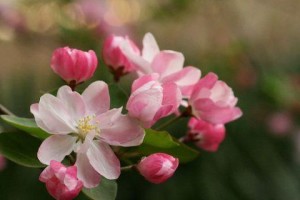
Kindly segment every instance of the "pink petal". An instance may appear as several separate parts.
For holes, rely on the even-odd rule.
[[[173,83],[163,84],[163,97],[162,106],[156,114],[154,118],[154,122],[158,121],[160,118],[165,117],[173,113],[177,110],[180,105],[182,97],[181,93],[179,89],[176,84]]]
[[[74,137],[67,135],[54,135],[49,137],[45,140],[43,142],[39,148],[38,153],[37,155],[39,160],[44,164],[45,164],[49,165],[51,160],[62,161],[66,155],[68,155],[73,151],[76,140],[76,137]]]
[[[70,87],[68,86],[63,86],[58,90],[57,94],[57,98],[58,98],[63,102],[64,106],[69,114],[75,121],[77,121],[85,115],[86,109],[83,99],[79,93],[72,91]]]
[[[107,143],[111,145],[128,147],[129,146],[136,146],[141,144],[143,140],[144,136],[144,131],[138,124],[136,120],[129,117],[130,116],[121,115],[120,110],[114,109],[112,110],[107,112],[102,115],[97,117],[97,121],[99,119],[101,132],[100,133],[100,138]]]
[[[224,124],[237,119],[242,116],[242,112],[239,107],[235,107],[231,108],[227,108],[215,110],[213,110],[210,112],[206,112],[202,114],[201,118],[214,124]]]
[[[224,124],[234,120],[242,116],[242,111],[237,107],[220,107],[215,104],[209,99],[200,99],[195,102],[196,103],[192,106],[193,108],[193,114],[197,117],[214,124]]]
[[[77,175],[78,179],[82,181],[85,188],[92,188],[96,187],[99,183],[101,179],[101,177],[99,173],[94,169],[90,163],[88,158],[86,154],[86,152],[79,152],[78,154],[77,152],[77,157],[75,165],[77,166]]]
[[[184,57],[182,53],[173,51],[161,51],[160,53],[156,55],[151,64],[151,66],[153,70],[153,72],[159,73],[161,78],[162,79],[167,76],[179,71],[180,70],[183,68],[184,61]]]
[[[90,163],[97,172],[103,176],[108,179],[116,179],[119,177],[120,173],[120,163],[118,159],[114,153],[109,145],[102,142],[98,140],[93,140],[95,141],[89,141],[90,145],[90,146],[87,152],[87,156]]]
[[[89,85],[82,94],[82,96],[88,108],[89,113],[98,115],[109,110],[110,104],[110,98],[107,84],[105,82],[101,81],[96,81]]]
[[[160,51],[157,43],[154,37],[151,33],[146,33],[143,39],[143,44],[142,57],[147,61],[150,63],[152,61],[156,54],[158,54]]]
[[[188,97],[190,96],[194,87],[194,86],[198,81],[199,80],[201,75],[201,71],[198,69],[194,67],[184,67],[183,69],[177,72],[165,77],[162,81],[164,83],[168,83],[172,82],[177,84],[181,91],[183,96]]]
[[[46,124],[46,127],[40,127],[43,128],[48,128],[44,130],[49,133],[60,134],[66,134],[77,131],[75,125],[74,127],[75,121],[68,111],[66,107],[63,102],[59,99],[49,94],[45,94],[40,98],[39,107],[38,105],[39,114],[38,118],[43,121],[44,124]]]
[[[199,80],[199,81],[194,87],[193,91],[191,95],[191,99],[195,99],[199,97],[200,93],[200,89],[201,90],[204,88],[210,89],[214,86],[218,79],[218,76],[216,74],[209,72],[211,73],[209,73],[205,76]]]

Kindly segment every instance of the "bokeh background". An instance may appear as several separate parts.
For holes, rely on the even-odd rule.
[[[100,60],[102,42],[108,34],[128,35],[140,45],[143,35],[147,32],[152,32],[156,38],[161,49],[170,49],[183,52],[186,59],[185,64],[199,67],[204,75],[211,70],[216,73],[234,89],[235,94],[239,99],[238,105],[244,112],[243,117],[227,125],[227,137],[216,153],[201,152],[199,158],[192,162],[180,166],[173,178],[160,185],[150,184],[135,172],[124,172],[118,181],[118,200],[196,200],[298,200],[300,196],[300,22],[300,5],[298,0],[225,0],[155,0],[149,1],[133,0],[0,0],[0,102],[18,116],[31,117],[29,106],[38,100],[43,93],[64,84],[50,69],[50,58],[54,49],[66,45],[84,50],[95,49]],[[11,200],[53,199],[47,193],[44,185],[37,180],[41,171],[18,166],[8,160],[6,168],[0,172],[0,200]],[[101,61],[93,80],[102,79],[111,82],[111,77]],[[183,121],[170,127],[169,131],[175,134],[185,134],[186,128]],[[77,199],[86,199],[83,195]],[[5,129],[1,123],[0,129]]]

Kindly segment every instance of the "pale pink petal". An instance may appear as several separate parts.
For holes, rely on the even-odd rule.
[[[167,76],[179,71],[183,68],[184,61],[184,57],[182,53],[168,50],[169,51],[162,51],[158,54],[156,55],[151,64],[153,71],[160,74],[160,78],[162,79]]]
[[[129,42],[128,41],[124,41],[120,46],[121,49],[125,56],[132,62],[136,65],[137,70],[141,72],[143,74],[148,74],[152,72],[150,65],[150,62],[149,62],[144,59],[139,55],[138,55],[133,51]]]
[[[131,92],[132,93],[134,92],[139,88],[143,86],[147,83],[151,81],[155,81],[158,80],[159,76],[160,75],[156,73],[152,73],[152,74],[145,75],[135,80],[132,85]]]
[[[89,85],[82,94],[82,96],[88,108],[89,113],[92,114],[98,115],[109,110],[110,104],[110,98],[107,84],[105,82],[101,81],[96,81]]]
[[[162,88],[156,87],[157,88],[153,88],[143,91],[140,92],[137,90],[131,95],[127,103],[126,108],[129,112],[130,116],[138,119],[143,122],[152,121],[156,113],[160,108],[162,104],[163,96]],[[141,88],[138,89],[142,89],[142,86]]]
[[[38,153],[37,155],[39,160],[44,164],[45,164],[49,165],[51,160],[62,161],[66,155],[68,155],[73,151],[75,143],[77,138],[72,136],[66,135],[54,135],[49,137],[45,140],[43,142],[39,148]]]
[[[105,142],[111,145],[120,146],[136,146],[141,144],[143,140],[144,136],[144,131],[138,124],[136,120],[129,117],[130,116],[121,115],[120,110],[114,109],[97,117],[97,119],[100,123],[100,127],[101,131],[100,134],[100,138]]]
[[[39,127],[44,130],[48,132],[48,130],[50,130],[47,126],[42,120],[40,117],[39,112],[39,104],[37,103],[33,104],[30,107],[30,111],[34,116],[36,122],[38,126]]]
[[[44,130],[47,132],[57,134],[67,134],[73,132],[77,131],[76,130],[75,124],[76,122],[70,114],[65,106],[62,101],[55,97],[49,94],[44,94],[40,99],[39,105],[38,107],[39,113],[39,117],[43,122],[46,126],[47,129]],[[40,127],[43,128],[45,127]]]
[[[151,33],[146,33],[143,39],[143,44],[142,57],[147,61],[150,63],[152,61],[156,54],[157,54],[161,51],[160,50],[156,41],[154,37]]]
[[[90,163],[97,172],[103,176],[108,179],[116,179],[119,177],[120,173],[120,163],[118,159],[114,153],[109,145],[98,140],[93,140],[95,141],[89,141],[90,145],[90,146],[87,152],[87,156]],[[88,139],[87,137],[86,140]]]
[[[60,87],[57,93],[57,98],[61,100],[70,116],[76,121],[85,116],[86,108],[83,99],[79,93],[72,91],[70,87],[68,86],[64,86]]]
[[[99,173],[94,169],[90,163],[88,158],[86,154],[86,152],[78,152],[77,155],[76,163],[75,164],[77,167],[77,175],[78,179],[82,181],[85,188],[92,188],[96,187],[99,183],[101,179],[101,177]]]
[[[201,71],[198,69],[194,67],[184,67],[183,69],[170,75],[163,78],[162,83],[168,83],[172,82],[177,84],[181,91],[183,96],[188,97],[191,95],[193,89],[195,84],[197,83],[200,78],[201,74]]]

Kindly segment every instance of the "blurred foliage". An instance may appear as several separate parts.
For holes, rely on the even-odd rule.
[[[173,177],[165,183],[157,185],[146,182],[143,177],[132,171],[123,173],[118,181],[118,200],[152,199],[165,200],[192,200],[196,199],[211,200],[286,200],[298,200],[300,195],[300,58],[300,25],[297,20],[300,16],[298,0],[247,1],[231,0],[226,1],[212,0],[183,1],[177,0],[149,1],[129,0],[96,1],[93,12],[84,12],[83,7],[78,10],[78,3],[94,2],[90,0],[48,0],[43,2],[36,0],[0,2],[0,54],[1,58],[0,77],[0,103],[8,107],[11,111],[19,116],[30,117],[29,106],[38,100],[41,94],[63,84],[53,73],[49,66],[52,51],[57,47],[67,45],[75,48],[94,49],[100,60],[100,66],[92,80],[102,79],[110,84],[110,92],[119,95],[119,99],[111,100],[114,106],[123,105],[122,98],[131,91],[128,82],[132,77],[124,77],[119,84],[113,85],[112,77],[101,61],[101,44],[106,35],[113,33],[118,34],[126,34],[140,41],[144,33],[152,31],[162,49],[170,49],[182,52],[186,58],[185,64],[199,67],[204,75],[210,71],[216,72],[221,79],[229,83],[239,100],[238,104],[244,112],[243,117],[227,126],[227,137],[217,153],[201,152],[200,156],[193,162],[181,165]],[[0,173],[0,199],[11,200],[51,199],[42,183],[38,182],[38,177],[41,171],[18,166],[9,162],[7,168]],[[267,120],[276,112],[288,113],[291,119],[291,128],[280,135],[273,132]],[[186,133],[186,120],[182,120],[168,128],[169,132],[179,137]],[[0,130],[9,128],[0,123]],[[80,87],[84,88],[89,83],[85,83]],[[87,199],[82,195],[77,199]],[[97,13],[93,17],[88,13]]]

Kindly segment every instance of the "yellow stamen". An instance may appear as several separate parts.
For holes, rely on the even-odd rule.
[[[91,115],[81,118],[78,122],[78,126],[77,126],[79,134],[79,137],[82,139],[84,139],[88,133],[94,130],[95,131],[98,133],[100,133],[100,130],[98,129],[97,122],[92,122],[93,119],[94,121],[95,115]]]

